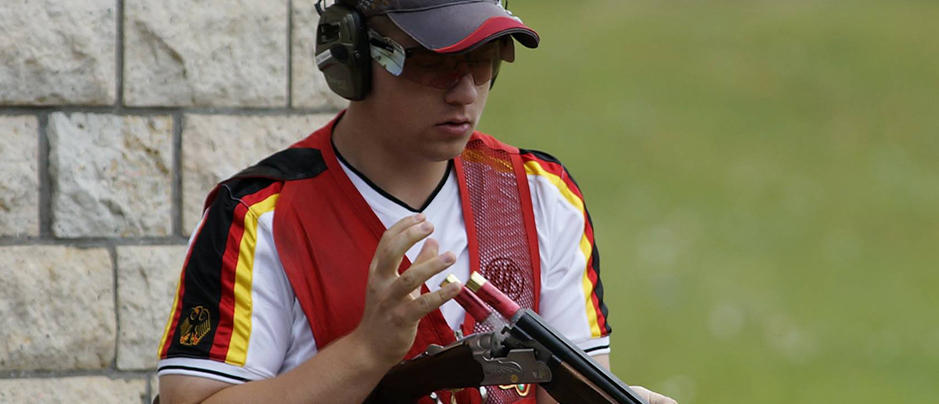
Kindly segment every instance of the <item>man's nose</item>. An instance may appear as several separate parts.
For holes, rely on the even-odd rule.
[[[460,105],[468,105],[474,103],[478,95],[478,93],[472,73],[468,69],[460,73],[463,73],[459,80],[451,88],[447,90],[445,100],[447,103]]]

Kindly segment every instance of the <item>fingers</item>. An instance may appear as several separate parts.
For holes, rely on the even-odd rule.
[[[427,238],[419,253],[416,258],[412,263],[412,265],[418,265],[435,257],[438,255],[439,247],[439,243],[433,238]]]
[[[420,223],[426,220],[426,216],[423,214],[416,214],[403,218],[394,224],[388,229],[383,233],[381,241],[385,241],[386,238],[390,239],[396,236],[403,231],[415,224]]]
[[[430,259],[417,265],[413,265],[400,275],[392,286],[391,297],[394,299],[402,297],[406,295],[426,282],[429,278],[451,266],[455,261],[455,255],[451,252],[446,252]]]
[[[647,401],[651,401],[650,397],[651,393],[649,390],[641,386],[630,386],[630,388],[642,398]]]
[[[377,250],[372,263],[372,269],[381,274],[388,276],[395,274],[406,251],[419,241],[430,235],[433,231],[433,225],[427,221],[423,213],[402,219],[396,223],[384,233],[379,242]]]
[[[438,255],[439,248],[439,244],[434,238],[427,238],[424,243],[416,259],[412,262],[411,267],[424,263],[434,258]],[[417,298],[421,293],[420,287],[416,286],[409,294],[411,298]]]
[[[668,397],[651,391],[641,386],[630,386],[634,391],[651,404],[677,404],[676,401]]]
[[[666,396],[653,392],[651,392],[650,404],[677,404],[676,401]]]
[[[407,303],[407,314],[408,320],[416,322],[426,315],[435,310],[451,299],[457,296],[462,287],[461,282],[453,282],[434,292],[424,294],[410,302]]]

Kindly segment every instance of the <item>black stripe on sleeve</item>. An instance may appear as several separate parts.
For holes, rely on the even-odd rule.
[[[602,315],[604,319],[604,326],[603,335],[609,335],[612,331],[609,321],[608,310],[603,300],[604,290],[600,273],[600,255],[597,246],[596,233],[596,229],[593,225],[590,215],[585,202],[585,210],[588,222],[594,230],[594,241],[592,247],[592,267],[597,276],[597,281],[594,290],[598,300],[598,304]]]
[[[552,155],[542,151],[525,149],[519,149],[519,154],[529,154],[533,155],[538,158],[545,161],[563,165],[557,158]]]
[[[613,331],[609,323],[608,310],[603,300],[604,291],[600,274],[600,255],[597,246],[596,227],[594,226],[585,200],[583,200],[588,223],[594,230],[594,240],[592,247],[592,268],[595,272],[597,276],[597,282],[595,286],[594,291],[598,299],[600,311],[605,321],[605,330],[601,330],[603,335],[608,335]],[[566,167],[555,157],[547,153],[541,151],[520,149],[520,153],[525,154],[530,154],[542,160],[554,163],[559,164],[567,175],[578,189],[581,188],[574,177]]]
[[[584,350],[585,353],[587,353],[610,348],[610,345],[601,345],[603,346],[598,346],[587,349]]]
[[[223,259],[233,225],[243,225],[235,222],[235,209],[243,197],[260,191],[273,184],[273,180],[259,179],[231,180],[222,185],[215,199],[210,206],[207,217],[197,238],[193,241],[191,254],[185,270],[184,284],[180,314],[165,358],[180,357],[209,358],[220,317],[219,307],[222,291]],[[203,323],[200,314],[206,310],[210,328],[204,332],[197,326]]]
[[[172,365],[170,366],[163,366],[158,368],[158,372],[166,370],[184,370],[204,373],[211,374],[242,382],[248,382],[252,380],[250,379],[232,375],[217,371],[206,369],[186,366]]]

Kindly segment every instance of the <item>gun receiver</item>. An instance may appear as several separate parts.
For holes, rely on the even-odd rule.
[[[430,345],[425,353],[413,359],[394,367],[382,380],[365,403],[380,403],[411,404],[435,391],[458,388],[525,383],[539,383],[551,380],[551,374],[547,365],[535,359],[533,350],[528,348],[507,350],[502,349],[499,334],[494,332],[471,335],[445,347],[437,345]],[[504,356],[494,357],[492,352],[505,352]]]
[[[499,331],[470,335],[448,346],[430,345],[424,354],[396,366],[383,378],[365,403],[412,404],[436,391],[459,388],[514,384],[539,384],[560,404],[649,404],[615,376],[550,327],[534,312],[524,309],[516,313],[511,324]]]
[[[532,310],[522,308],[478,273],[472,272],[468,286],[460,293],[468,295],[456,300],[470,312],[486,317],[489,310],[482,306],[480,299],[494,308],[506,318],[510,319],[510,324],[497,331],[471,335],[445,347],[430,345],[424,354],[393,368],[382,380],[365,403],[412,404],[436,391],[459,388],[498,385],[535,383],[540,385],[560,404],[649,404],[613,374],[551,327]]]

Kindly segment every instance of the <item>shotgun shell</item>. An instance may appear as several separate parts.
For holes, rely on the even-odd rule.
[[[492,314],[492,310],[478,297],[464,285],[455,299],[464,309],[469,314],[478,322],[482,322]],[[441,288],[450,283],[455,283],[459,282],[458,278],[450,273],[440,285]]]
[[[484,277],[479,273],[474,271],[471,275],[470,279],[467,284],[467,287],[474,292],[478,297],[498,311],[501,315],[507,319],[512,319],[515,314],[520,310],[520,306],[493,285]]]

